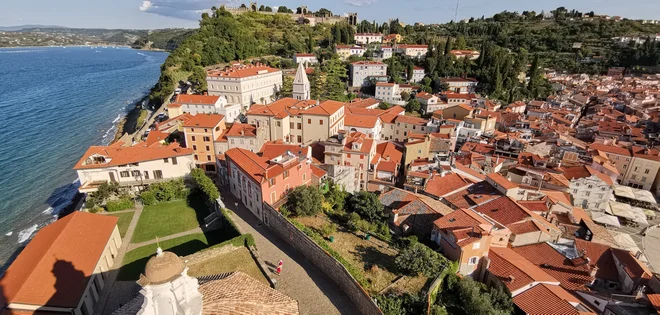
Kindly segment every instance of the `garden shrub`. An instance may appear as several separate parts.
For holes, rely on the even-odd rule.
[[[196,168],[191,171],[191,177],[195,185],[195,188],[203,193],[207,198],[210,203],[214,203],[220,196],[220,194],[217,188],[213,182],[205,173],[202,169]]]
[[[106,211],[111,212],[119,211],[129,209],[134,207],[135,206],[134,202],[131,198],[127,197],[124,197],[117,200],[108,201],[105,207]]]
[[[140,198],[145,206],[153,205],[157,203],[158,202],[156,198],[154,193],[152,191],[146,190],[148,191],[145,191],[140,194]]]
[[[151,184],[145,191],[140,194],[140,197],[144,205],[151,205],[162,202],[185,199],[190,194],[190,190],[186,187],[183,179],[180,178],[169,181]]]
[[[328,237],[337,232],[337,225],[333,223],[327,223],[321,226],[320,231],[321,235],[327,238]]]

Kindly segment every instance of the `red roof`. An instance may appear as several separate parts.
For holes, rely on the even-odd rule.
[[[262,74],[270,73],[281,72],[281,70],[274,68],[259,64],[255,65],[249,64],[251,65],[245,65],[235,66],[229,67],[223,70],[210,70],[207,75],[211,77],[217,77],[240,78],[245,78],[254,76]]]
[[[517,203],[508,197],[504,196],[477,207],[474,210],[489,216],[498,222],[507,226],[511,224],[520,222],[531,218],[531,212],[517,204]]]
[[[509,180],[498,173],[492,173],[485,176],[490,179],[498,185],[503,187],[503,188],[507,190],[516,188],[519,186],[518,185],[510,181]]]
[[[87,169],[102,168],[162,159],[181,156],[192,155],[193,150],[189,148],[181,148],[176,142],[167,146],[151,146],[147,147],[138,145],[130,147],[114,146],[93,146],[88,149],[74,167],[75,170],[82,169]],[[105,162],[99,162],[87,159],[94,156],[103,157]]]
[[[34,237],[7,270],[0,282],[3,293],[0,297],[0,306],[15,303],[34,305],[35,307],[46,306],[70,308],[76,308],[82,298],[91,276],[97,272],[96,267],[116,227],[117,217],[92,214],[84,212],[77,211],[48,225],[37,232]]]
[[[211,105],[215,104],[218,100],[220,96],[200,95],[178,94],[175,101],[176,103],[189,104],[202,104]]]
[[[427,193],[437,197],[442,197],[453,192],[472,185],[472,183],[461,176],[455,173],[450,173],[443,176],[437,174],[432,177],[426,184],[424,191]]]
[[[522,310],[527,314],[562,315],[579,315],[582,313],[574,307],[569,302],[574,302],[578,301],[575,297],[558,286],[539,284],[517,295],[513,298],[513,302]]]
[[[597,150],[605,152],[610,153],[626,156],[631,156],[631,154],[628,149],[616,146],[610,145],[606,145],[598,143],[593,143],[589,145],[589,149],[592,150]]]
[[[261,183],[268,178],[268,171],[270,166],[267,159],[259,156],[252,152],[241,148],[233,148],[225,151],[225,157],[233,162],[246,174],[258,183]],[[282,169],[280,165],[274,165],[271,167],[278,167]]]
[[[585,264],[580,264],[576,265],[568,258],[547,243],[538,243],[540,244],[527,245],[513,248],[513,250],[534,264],[538,266],[547,273],[560,281],[562,287],[568,291],[586,289],[586,286],[592,283],[594,278],[590,276],[591,269]]]
[[[311,165],[311,168],[312,174],[318,178],[321,178],[327,174],[327,172],[323,169],[322,169],[315,165]]]
[[[379,119],[377,116],[371,116],[361,115],[347,114],[344,118],[344,125],[349,127],[368,128],[374,128],[376,125]]]
[[[212,128],[218,125],[224,120],[224,116],[219,114],[196,114],[191,117],[188,121],[184,122],[183,127],[203,127]]]
[[[502,247],[491,247],[488,257],[490,258],[491,262],[487,270],[500,280],[511,292],[527,286],[535,282],[554,283],[558,285],[559,281],[548,274],[540,268],[518,254],[510,248]]]
[[[263,157],[269,160],[281,155],[287,152],[290,152],[295,155],[300,156],[307,156],[309,148],[308,146],[302,147],[298,145],[292,144],[285,144],[280,140],[276,141],[270,142],[265,142],[261,148],[260,152]]]

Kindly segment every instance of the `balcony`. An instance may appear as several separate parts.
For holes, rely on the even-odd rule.
[[[158,182],[166,180],[170,180],[172,178],[164,179],[137,179],[133,179],[129,180],[118,181],[119,187],[131,187],[147,185]],[[87,181],[80,186],[78,190],[82,193],[87,193],[96,192],[98,189],[98,187],[105,183],[107,183],[110,181]]]

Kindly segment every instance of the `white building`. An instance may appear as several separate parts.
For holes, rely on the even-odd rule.
[[[226,122],[231,123],[240,116],[241,104],[228,104],[227,99],[222,96],[197,95],[179,94],[176,98],[175,102],[167,105],[167,110],[169,118],[173,118],[186,113],[194,115],[199,114],[220,114],[225,116]]]
[[[301,63],[306,65],[317,64],[318,62],[316,55],[312,53],[308,54],[300,53],[296,54],[294,54],[293,61],[297,64],[301,64]]]
[[[368,84],[367,77],[374,76],[383,76],[387,75],[387,65],[384,63],[376,61],[360,61],[354,62],[350,65],[350,71],[351,87],[360,87]]]
[[[393,54],[393,48],[390,46],[381,46],[380,48],[376,50],[375,55],[374,57],[381,60],[391,58]]]
[[[425,72],[424,68],[416,66],[414,66],[413,69],[412,77],[410,78],[409,79],[410,82],[418,83],[422,81],[423,80],[425,76]]]
[[[380,33],[357,33],[354,35],[354,39],[357,44],[363,45],[373,43],[381,43],[384,36]]]
[[[416,45],[402,44],[404,45],[399,45],[395,47],[395,51],[399,53],[401,53],[407,56],[415,58],[423,57],[427,54],[428,50],[428,46],[426,45]]]
[[[470,50],[451,50],[450,53],[458,59],[467,58],[471,60],[475,60],[479,58],[480,54],[478,51]]]
[[[578,166],[572,167],[564,168],[564,175],[570,182],[569,191],[574,206],[581,207],[588,210],[604,211],[605,210],[612,195],[613,191],[612,185],[613,183],[611,178],[604,174],[599,172],[588,166]]]
[[[405,105],[405,102],[402,100],[401,95],[400,86],[395,83],[377,83],[375,91],[375,98],[383,101],[389,103],[399,105]]]
[[[415,97],[420,103],[424,113],[432,113],[438,110],[444,109],[450,106],[448,103],[442,101],[442,99],[436,95],[424,92],[420,92],[415,95]]]
[[[465,78],[454,77],[450,78],[443,78],[440,80],[448,85],[448,90],[452,92],[462,94],[475,93],[478,82],[476,79],[470,78]]]
[[[261,64],[249,65],[236,65],[228,67],[223,70],[212,70],[207,73],[207,83],[209,94],[224,96],[230,104],[239,103],[244,109],[248,109],[253,103],[267,104],[273,101],[276,94],[281,88],[282,84],[282,71],[278,69],[272,68]]]
[[[363,47],[355,45],[336,45],[335,47],[335,51],[339,56],[341,60],[345,60],[349,58],[351,56],[363,56],[365,52],[365,50]]]
[[[168,146],[148,147],[138,145],[130,147],[112,146],[91,146],[74,167],[77,172],[80,183],[79,192],[95,192],[101,184],[111,182],[118,183],[120,187],[135,188],[157,182],[165,181],[186,176],[195,166],[192,148],[181,148],[177,143]]]

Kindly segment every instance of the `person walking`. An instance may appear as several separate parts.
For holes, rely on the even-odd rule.
[[[279,260],[277,268],[277,274],[280,275],[282,270],[283,262],[282,260]]]

